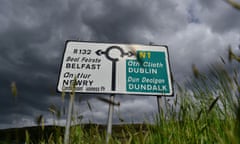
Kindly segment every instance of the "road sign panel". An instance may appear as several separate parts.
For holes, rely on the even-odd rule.
[[[63,55],[62,63],[57,88],[59,92],[71,92],[71,85],[76,77],[76,87],[75,92],[86,93],[94,93],[117,94],[126,94],[149,95],[161,95],[168,96],[173,95],[173,89],[169,61],[167,46],[140,45],[126,44],[100,43],[71,41],[67,41],[64,54]]]

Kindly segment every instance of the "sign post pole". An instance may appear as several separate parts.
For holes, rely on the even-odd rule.
[[[110,103],[109,106],[108,116],[107,127],[106,142],[106,144],[110,143],[109,142],[110,137],[112,132],[112,119],[113,115],[114,105]],[[116,96],[112,95],[110,97],[110,101],[114,102],[112,101],[114,101],[114,97]]]
[[[163,111],[162,110],[162,101],[161,96],[157,96],[157,100],[158,108],[159,118],[160,118]]]
[[[69,142],[69,137],[71,122],[73,107],[74,99],[75,95],[74,94],[70,94],[70,98],[68,111],[68,115],[66,123],[65,131],[64,138],[64,144],[68,144]]]

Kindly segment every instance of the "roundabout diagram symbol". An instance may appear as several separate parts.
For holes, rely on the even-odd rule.
[[[135,55],[130,51],[126,52],[124,52],[124,51],[121,47],[117,46],[111,46],[107,48],[106,51],[102,51],[101,49],[96,51],[96,53],[98,56],[105,55],[108,60],[112,61],[112,79],[111,90],[114,91],[115,91],[116,87],[116,71],[117,67],[116,66],[116,62],[119,61],[119,58],[124,58],[122,57],[126,56],[130,57]]]

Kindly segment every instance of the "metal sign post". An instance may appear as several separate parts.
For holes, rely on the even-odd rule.
[[[106,144],[110,143],[109,142],[110,136],[111,138],[112,128],[112,120],[114,108],[114,105],[110,103],[109,105],[108,116],[107,127],[106,140]],[[110,97],[110,101],[114,102],[112,101],[114,101],[114,97],[116,96],[112,95]]]
[[[162,101],[161,96],[157,96],[157,100],[158,108],[159,118],[160,118],[163,111],[161,110],[163,110],[162,107]]]
[[[75,95],[74,94],[70,94],[69,106],[68,111],[68,115],[66,123],[65,131],[64,138],[64,144],[68,144],[69,142],[69,138],[70,130],[72,115],[73,107],[74,99]]]

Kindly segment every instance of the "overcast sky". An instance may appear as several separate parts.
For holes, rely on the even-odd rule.
[[[240,39],[240,12],[231,7],[222,0],[120,0],[116,1],[110,0],[43,0],[39,1],[27,0],[0,0],[0,7],[0,107],[0,128],[18,127],[34,125],[34,120],[38,115],[43,115],[47,124],[52,124],[54,118],[48,110],[48,107],[53,104],[62,109],[67,107],[68,101],[62,102],[61,95],[56,93],[56,87],[64,46],[66,40],[76,40],[106,42],[147,44],[150,42],[161,45],[168,45],[171,65],[175,82],[179,82],[191,74],[191,65],[196,64],[200,69],[205,70],[209,64],[214,63],[219,60],[219,56],[226,56],[227,52],[227,47],[230,43],[236,52]],[[157,110],[157,106],[156,97],[144,97],[128,96],[117,96],[116,101],[121,101],[121,106],[114,111],[114,123],[119,123],[118,117],[123,118],[127,122],[140,122],[152,119]],[[89,122],[106,123],[108,110],[108,105],[96,99],[91,96],[78,96],[76,99],[75,112],[78,115],[83,115],[83,122]],[[16,83],[18,94],[15,98],[11,92],[11,85],[12,81]],[[64,124],[65,115],[63,113],[60,122]],[[92,111],[88,108],[87,99],[92,107]]]

